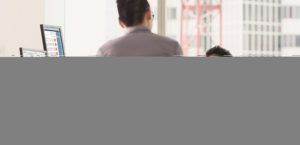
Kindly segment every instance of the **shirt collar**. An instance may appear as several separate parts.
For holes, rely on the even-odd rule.
[[[136,26],[132,27],[127,30],[127,34],[138,32],[144,31],[145,32],[151,32],[151,30],[144,26]]]

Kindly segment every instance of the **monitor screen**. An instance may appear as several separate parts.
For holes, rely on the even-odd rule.
[[[56,26],[51,26],[41,25],[42,37],[43,39],[44,49],[47,53],[48,57],[63,57],[65,56],[64,51],[63,41],[62,37],[61,28]]]
[[[46,57],[47,56],[45,51],[41,51],[29,49],[20,48],[20,56],[23,57]]]

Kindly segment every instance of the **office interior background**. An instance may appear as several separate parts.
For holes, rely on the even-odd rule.
[[[148,0],[155,15],[153,32],[179,41],[184,50],[186,56],[198,56],[204,55],[206,50],[216,45],[220,45],[232,52],[234,56],[249,57],[269,57],[292,56],[300,56],[300,0]],[[29,48],[43,51],[43,47],[39,25],[42,24],[53,25],[62,27],[66,56],[94,56],[101,45],[108,41],[124,34],[124,30],[118,25],[118,14],[115,0],[8,0],[0,0],[0,56],[6,57],[19,56],[19,47]]]

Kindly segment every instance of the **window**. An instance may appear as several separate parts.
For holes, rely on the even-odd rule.
[[[274,37],[270,35],[269,40],[269,50],[271,53],[274,49],[273,45],[274,47],[274,45],[273,41],[274,43],[273,38]]]
[[[204,44],[203,48],[206,50],[208,50],[207,46],[208,46],[207,40],[207,36],[204,36]]]
[[[293,7],[290,7],[289,10],[290,13],[289,16],[290,14],[289,18],[293,18]]]
[[[300,19],[300,7],[296,7],[296,18]]]
[[[266,12],[267,10],[266,16],[267,14],[267,21],[268,23],[270,19],[269,12],[269,7],[268,6]]]
[[[249,38],[249,50],[252,50],[252,38],[251,33],[248,38]]]
[[[296,37],[296,47],[300,47],[300,35],[299,35],[297,36]]]
[[[252,17],[252,7],[253,6],[249,5],[249,14],[248,12],[249,17],[249,21],[253,20],[252,19],[251,15]]]
[[[221,29],[220,24],[220,15],[217,9],[213,10],[210,8],[219,4],[219,0],[206,0],[206,4],[200,3],[202,8],[200,12],[197,11],[197,0],[181,1],[183,0],[165,0],[165,5],[166,21],[165,28],[166,36],[173,36],[172,39],[176,38],[181,44],[185,52],[188,56],[193,56],[196,54],[190,54],[200,49],[200,53],[214,45],[220,45],[220,39],[223,43],[223,47],[241,54],[235,54],[240,55],[253,53],[254,56],[260,56],[269,50],[268,54],[279,53],[278,48],[281,43],[279,38],[280,34],[281,20],[280,20],[284,12],[288,18],[290,14],[290,6],[285,8],[285,13],[281,8],[281,3],[277,0],[276,1],[270,0],[241,0],[244,2],[229,0],[224,0],[222,5],[223,15],[223,24]],[[242,9],[233,9],[239,7]],[[204,0],[199,1],[204,3]],[[196,20],[200,17],[199,21]],[[239,46],[245,46],[242,48]]]
[[[269,46],[270,43],[269,42],[270,38],[269,40],[269,35],[267,35],[266,42],[267,45],[266,48],[268,52],[270,49],[270,44]]]
[[[258,21],[258,12],[259,14],[258,10],[258,6],[256,5],[255,5],[255,21]]]
[[[286,47],[290,47],[290,38],[288,34],[286,37],[285,35],[286,39]]]
[[[278,9],[278,21],[276,22],[281,22],[281,16],[282,18],[281,9],[279,6]]]
[[[158,18],[157,20],[158,16],[158,5],[157,0],[148,0],[149,3],[152,10],[152,13],[153,11],[155,18],[154,16],[153,25],[152,32],[157,33],[158,33]],[[112,0],[108,0],[110,1]],[[114,3],[114,0],[113,1]]]
[[[286,36],[285,34],[283,37],[283,41],[282,39],[283,43],[283,47],[287,47],[287,43]]]
[[[255,46],[254,50],[259,50],[257,49],[258,47],[258,37],[259,36],[255,35]]]
[[[280,36],[278,36],[278,50],[282,50],[281,49],[282,46],[280,45],[282,45],[281,40],[282,37]]]
[[[265,50],[264,49],[264,35],[261,35],[261,51]]]
[[[287,8],[285,7],[283,7],[282,11],[283,9],[283,18],[287,18]]]
[[[166,13],[165,16],[166,17],[165,32],[166,36],[170,37],[171,39],[175,39],[178,41],[180,41],[181,35],[180,36],[181,25],[180,21],[181,21],[181,0],[165,0],[165,6],[166,4],[165,13]],[[196,47],[196,40],[193,41],[195,42],[190,42],[188,45],[191,47]],[[193,36],[187,36],[187,40],[188,39],[191,37],[195,37]],[[190,31],[192,30],[187,30]]]
[[[293,43],[294,44],[293,38],[294,38],[291,34],[289,37],[290,47],[294,47]]]
[[[243,44],[244,42],[243,49],[247,51],[249,48],[248,49],[249,45],[248,42],[249,44],[248,40],[248,36],[249,35],[245,34],[244,33]]]
[[[167,16],[168,20],[176,20],[177,18],[177,9],[175,8],[168,8]]]
[[[246,6],[247,5],[243,4],[243,20],[246,21]]]
[[[272,21],[275,22],[276,12],[275,11],[275,7],[273,7],[272,10]]]
[[[259,10],[260,14],[260,21],[264,21],[264,16],[263,18],[264,14],[264,7],[262,5]]]
[[[272,41],[273,39],[272,44],[272,50],[275,51],[276,51],[276,37],[274,35],[273,37]]]

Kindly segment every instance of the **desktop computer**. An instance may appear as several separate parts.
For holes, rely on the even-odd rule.
[[[20,50],[20,56],[23,57],[47,57],[47,53],[44,51],[35,50],[31,49],[26,49],[21,47],[19,50]]]
[[[44,49],[47,53],[48,57],[64,57],[65,55],[64,47],[63,42],[61,27],[56,26],[44,25],[43,24],[40,26],[41,28],[42,37]]]

